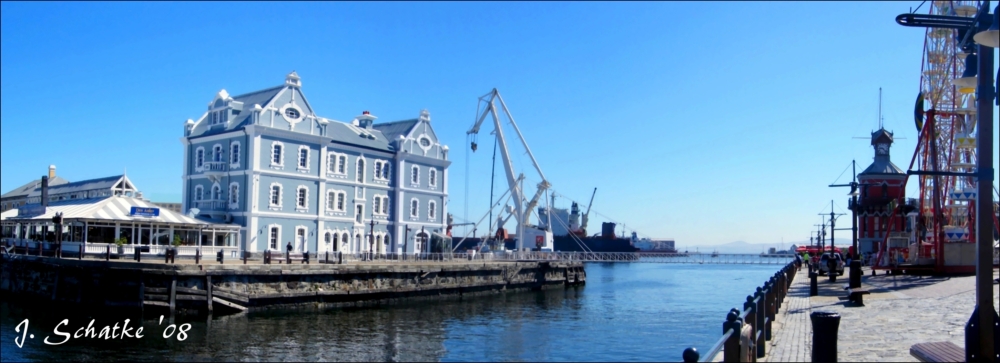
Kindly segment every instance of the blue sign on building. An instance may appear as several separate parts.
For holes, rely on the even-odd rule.
[[[155,217],[159,216],[159,208],[151,208],[135,207],[131,207],[130,215],[135,216]]]
[[[46,213],[46,207],[39,204],[29,204],[31,205],[26,205],[18,208],[18,217],[22,217],[40,215]]]

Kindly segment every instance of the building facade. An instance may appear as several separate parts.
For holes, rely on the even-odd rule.
[[[873,163],[857,176],[860,190],[857,204],[859,253],[872,252],[877,251],[877,243],[881,243],[889,232],[897,233],[899,237],[892,240],[901,240],[898,246],[889,246],[894,248],[906,247],[905,229],[908,219],[895,206],[902,205],[905,200],[905,192],[904,185],[907,175],[903,170],[890,161],[890,149],[893,142],[893,134],[883,129],[872,132],[871,143],[875,153]],[[893,218],[893,213],[898,214]]]
[[[241,225],[241,247],[251,252],[282,250],[290,243],[295,251],[326,251],[391,253],[426,251],[430,233],[445,231],[447,193],[448,147],[441,144],[431,126],[430,114],[425,110],[415,119],[375,124],[376,117],[366,111],[350,122],[342,122],[317,115],[303,93],[299,76],[294,71],[287,76],[283,85],[236,96],[220,91],[197,120],[188,120],[184,126],[184,157],[182,210],[192,216]]]

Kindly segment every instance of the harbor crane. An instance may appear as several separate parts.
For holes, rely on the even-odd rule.
[[[498,90],[495,88],[487,94],[479,98],[480,104],[485,103],[485,107],[478,116],[476,122],[466,134],[477,135],[487,116],[491,116],[495,129],[493,133],[495,134],[509,188],[514,204],[514,210],[512,214],[517,223],[517,249],[522,251],[525,247],[525,240],[534,240],[535,248],[552,251],[553,245],[553,239],[550,225],[543,229],[529,223],[529,219],[540,198],[551,188],[551,184],[547,180],[517,126]],[[541,180],[537,185],[537,191],[531,199],[526,202],[523,186],[518,182],[524,175],[516,175],[512,163],[508,145],[503,130],[501,120],[498,114],[497,103],[513,128],[531,161]],[[474,152],[477,148],[477,144],[472,142],[471,147]]]

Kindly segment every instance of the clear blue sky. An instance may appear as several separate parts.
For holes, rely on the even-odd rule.
[[[679,247],[732,242],[768,243],[806,241],[825,211],[846,212],[847,189],[826,186],[851,179],[849,170],[837,179],[854,158],[862,171],[873,159],[868,140],[853,139],[877,128],[878,88],[883,87],[885,126],[901,138],[893,148],[893,162],[906,169],[918,136],[912,121],[913,103],[918,90],[924,30],[896,25],[893,17],[921,4],[915,2],[761,2],[407,3],[235,3],[79,3],[3,2],[0,6],[1,190],[5,192],[45,173],[49,164],[57,165],[59,175],[72,181],[114,175],[127,168],[129,177],[154,201],[181,200],[182,123],[198,116],[220,88],[236,95],[277,85],[294,69],[302,78],[304,93],[321,116],[347,121],[368,109],[383,122],[413,117],[428,108],[438,135],[452,150],[449,211],[460,219],[479,220],[489,203],[491,127],[482,128],[479,151],[466,160],[466,132],[473,123],[478,97],[498,87],[554,190],[584,203],[596,186],[590,231],[598,231],[606,215],[647,237],[675,238]],[[537,184],[526,156],[516,153],[515,162]],[[469,211],[465,211],[466,167],[469,171]],[[570,201],[558,198],[558,207],[568,207]]]

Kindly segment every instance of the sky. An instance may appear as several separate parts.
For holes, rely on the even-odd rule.
[[[850,162],[856,159],[859,173],[873,161],[868,136],[878,127],[879,91],[885,128],[896,133],[891,160],[905,171],[917,144],[912,111],[919,86],[925,30],[898,26],[893,18],[921,5],[919,1],[899,2],[284,2],[0,3],[0,190],[5,192],[46,174],[48,165],[56,165],[58,175],[73,182],[125,172],[149,200],[180,202],[183,122],[198,118],[220,88],[236,95],[279,85],[293,69],[301,76],[304,93],[319,116],[348,122],[367,109],[382,122],[415,118],[423,108],[430,111],[436,134],[451,149],[447,208],[457,222],[481,220],[490,204],[491,168],[497,167],[495,195],[507,189],[503,168],[492,164],[492,126],[484,126],[477,137],[478,152],[470,152],[467,132],[476,119],[477,98],[497,87],[557,198],[555,207],[568,208],[573,199],[585,205],[596,187],[589,232],[599,232],[601,222],[613,221],[643,237],[675,239],[679,248],[733,242],[788,244],[807,242],[826,212],[847,213],[847,189],[827,186],[851,181]],[[541,178],[519,144],[510,152],[515,169],[526,176],[525,188],[530,197]],[[916,196],[915,182],[910,182],[908,196]]]

